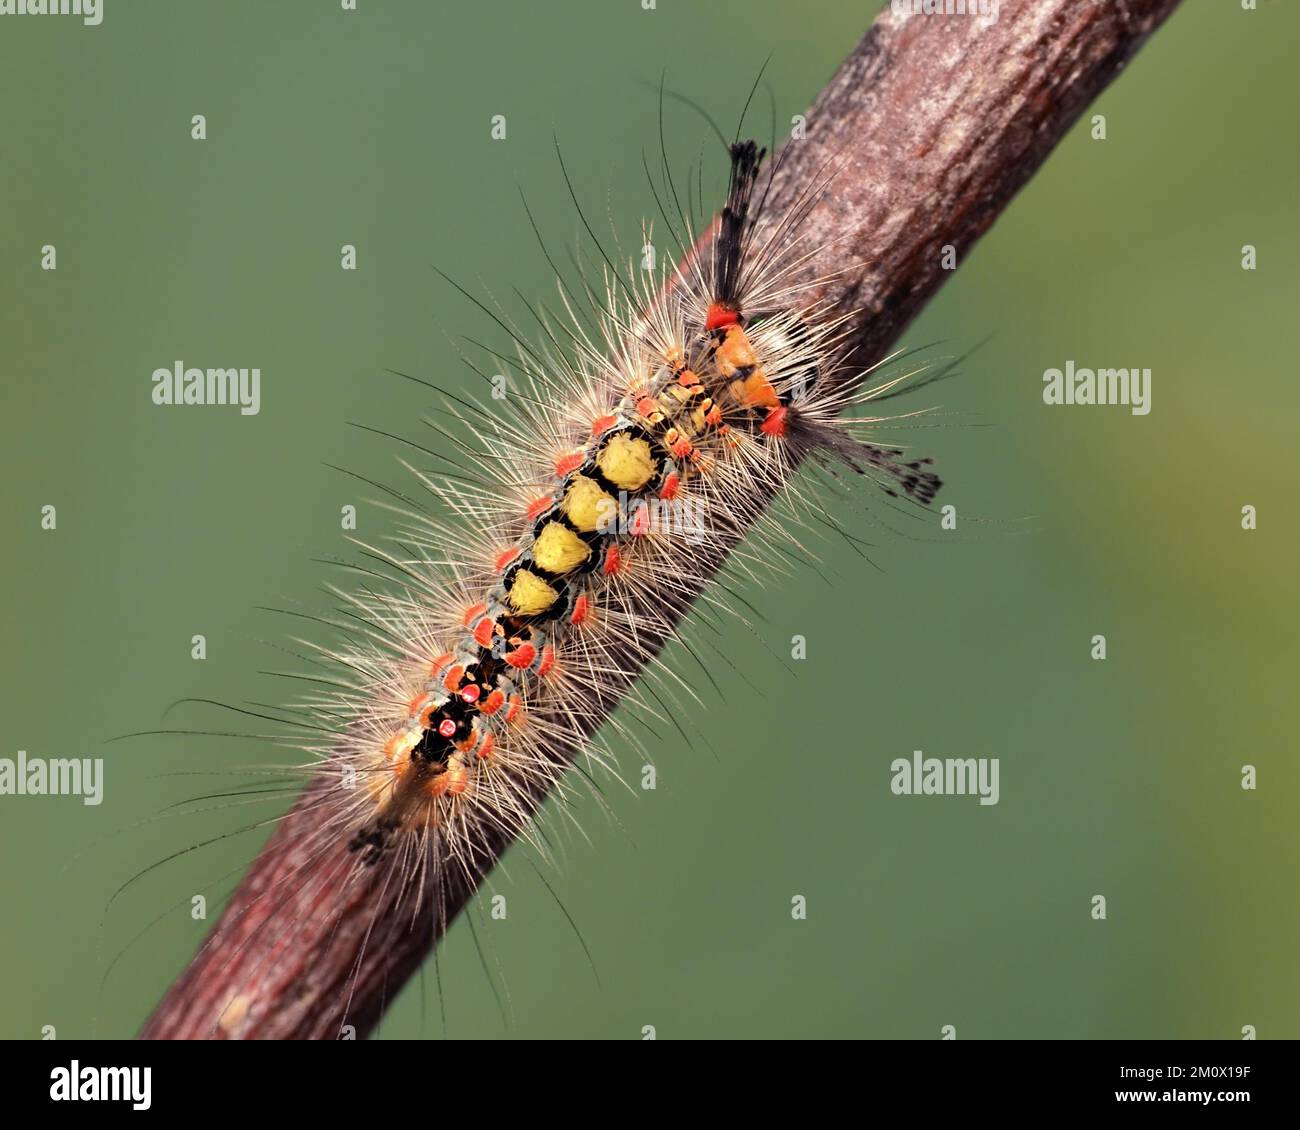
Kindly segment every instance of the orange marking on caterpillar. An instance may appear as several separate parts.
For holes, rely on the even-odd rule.
[[[584,452],[579,451],[557,458],[554,467],[557,477],[564,478],[583,464],[586,456]]]
[[[408,703],[408,716],[413,718],[421,713],[421,705],[425,699],[425,695],[421,693],[414,696]]]
[[[577,626],[587,620],[590,612],[588,596],[584,593],[579,595],[574,602],[574,607],[570,617],[570,623]]]
[[[770,409],[766,417],[760,426],[760,430],[767,435],[777,437],[785,436],[788,431],[788,410],[784,405]]]
[[[448,777],[447,792],[449,796],[459,796],[465,792],[469,784],[469,777],[468,770],[463,765],[451,764],[446,775]]]
[[[450,668],[443,680],[443,684],[446,689],[454,693],[458,690],[464,674],[464,669],[463,665],[456,664]]]
[[[544,677],[548,674],[554,665],[555,661],[554,649],[548,645],[543,647],[538,668],[538,675]]]
[[[526,516],[531,521],[535,519],[552,505],[555,500],[549,496],[544,496],[536,499],[531,503],[527,509]]]
[[[649,418],[658,410],[658,403],[652,398],[647,396],[639,399],[636,403],[636,410],[643,416]]]
[[[700,385],[700,379],[696,373],[689,369],[684,369],[677,379],[678,383],[684,387],[696,387]]]
[[[714,301],[708,308],[705,325],[706,330],[712,330],[737,324],[739,320],[739,312],[731,306]]]
[[[463,619],[463,626],[468,627],[479,617],[487,611],[487,604],[480,602],[469,607],[465,613]]]
[[[505,656],[506,662],[517,669],[525,669],[531,666],[537,655],[536,646],[530,643],[523,643],[510,652]]]
[[[522,712],[522,707],[518,695],[511,694],[509,698],[509,705],[506,713],[504,717],[507,723],[511,723],[515,721],[519,718]]]
[[[494,689],[480,705],[479,709],[481,713],[489,715],[496,713],[505,702],[505,693],[498,689]]]
[[[420,736],[419,732],[406,729],[393,734],[384,745],[384,755],[389,760],[403,761],[419,742]]]
[[[779,399],[774,388],[764,372],[760,368],[741,382],[739,397],[746,406],[774,408],[780,407]]]
[[[616,416],[609,414],[598,417],[594,420],[591,426],[591,433],[593,437],[597,436],[612,427],[616,421]]]
[[[607,576],[615,574],[619,571],[621,564],[621,551],[617,545],[611,544],[607,549],[602,569],[603,574]]]
[[[491,648],[493,639],[495,624],[489,617],[483,617],[473,630],[473,639],[483,648]]]
[[[450,775],[445,772],[430,779],[425,786],[426,792],[430,797],[435,798],[440,796],[447,791],[450,781]]]
[[[714,352],[715,361],[722,376],[729,378],[738,375],[737,370],[748,367],[755,368],[759,365],[751,343],[743,328],[734,323],[726,327]]]
[[[680,476],[675,472],[670,472],[666,477],[659,493],[659,497],[664,500],[673,500],[677,495],[680,488]]]
[[[715,403],[705,411],[704,420],[706,424],[712,427],[716,427],[721,424],[723,417],[722,411],[720,406]]]
[[[438,708],[437,703],[431,702],[420,712],[419,719],[419,723],[422,729],[428,729],[432,723],[432,717],[434,713]]]
[[[454,659],[454,653],[444,653],[433,661],[430,668],[430,679],[439,679],[442,669]]]
[[[641,506],[636,509],[629,526],[629,533],[634,537],[644,536],[649,532],[650,524],[649,507]]]
[[[484,737],[483,741],[476,751],[476,757],[481,760],[487,760],[491,755],[495,746],[495,736],[490,730]]]
[[[496,558],[494,567],[496,572],[504,571],[505,569],[519,554],[518,548],[513,547],[504,551]]]
[[[737,399],[747,407],[778,407],[780,402],[743,328],[734,323],[726,328],[725,333],[714,354],[715,362],[721,376],[729,380],[733,379],[732,390]]]
[[[688,436],[683,436],[678,428],[669,428],[663,435],[663,441],[671,452],[673,459],[686,459],[696,449]]]

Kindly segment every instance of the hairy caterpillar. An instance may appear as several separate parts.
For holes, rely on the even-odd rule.
[[[746,528],[755,504],[785,486],[802,454],[826,454],[884,474],[905,494],[928,503],[939,483],[925,463],[862,441],[837,416],[843,403],[821,382],[838,322],[794,313],[780,287],[780,230],[758,247],[754,196],[763,150],[746,141],[733,146],[730,187],[711,259],[675,281],[666,302],[644,294],[644,315],[616,287],[607,295],[603,340],[585,344],[558,414],[551,411],[556,358],[537,365],[530,402],[548,408],[541,436],[512,423],[483,438],[502,470],[493,489],[482,493],[462,483],[428,483],[435,496],[465,519],[468,532],[450,563],[452,602],[429,580],[411,591],[410,618],[394,635],[407,649],[362,695],[360,725],[334,757],[365,780],[355,805],[361,825],[352,842],[373,865],[399,834],[444,841],[447,857],[476,866],[476,825],[485,820],[523,831],[535,792],[564,767],[545,752],[584,738],[579,702],[624,692],[634,673],[619,664],[639,632],[662,636],[646,620],[654,601],[633,600],[634,589],[696,595],[705,579],[694,575],[688,536],[727,539]],[[693,503],[689,522],[674,520],[669,505]],[[375,623],[385,611],[362,600],[358,604]]]
[[[676,269],[620,272],[609,258],[600,290],[564,291],[565,324],[542,323],[543,347],[519,341],[524,387],[488,404],[444,394],[434,426],[457,449],[447,473],[417,473],[436,509],[406,499],[394,547],[363,544],[364,553],[383,568],[337,596],[347,603],[345,646],[313,646],[334,672],[292,710],[301,727],[296,741],[323,769],[305,799],[315,819],[294,890],[260,890],[261,909],[294,898],[299,914],[314,913],[315,894],[379,882],[399,911],[384,928],[412,930],[423,920],[440,933],[456,906],[446,893],[475,886],[511,839],[532,837],[534,812],[583,752],[600,761],[589,740],[617,702],[644,691],[640,708],[675,722],[682,698],[702,702],[688,677],[657,658],[684,613],[697,598],[727,607],[711,574],[806,460],[870,476],[893,496],[928,505],[940,484],[929,463],[873,441],[883,417],[842,414],[891,394],[905,375],[862,389],[842,375],[837,352],[848,316],[807,301],[794,271],[807,254],[799,224],[825,183],[780,211],[766,209],[773,170],[754,141],[731,144],[727,198],[713,238]],[[241,1035],[257,996],[235,994],[212,1022],[218,1034]],[[265,921],[229,910],[215,931],[252,936]],[[794,531],[777,526],[765,531],[791,559],[807,556]],[[293,938],[283,930],[266,945],[265,964],[289,954]],[[679,240],[689,247],[692,225],[679,208]],[[620,738],[636,739],[614,720]]]

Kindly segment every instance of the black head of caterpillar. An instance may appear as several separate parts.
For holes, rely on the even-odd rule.
[[[373,864],[403,830],[446,837],[445,852],[478,858],[477,837],[505,826],[521,832],[538,796],[555,782],[565,763],[550,748],[580,746],[587,733],[586,703],[628,686],[644,661],[635,638],[660,593],[665,608],[688,601],[705,586],[708,574],[687,538],[654,525],[654,506],[697,503],[706,536],[727,543],[761,505],[785,486],[801,461],[833,459],[881,478],[888,493],[928,505],[940,484],[926,461],[860,438],[841,410],[859,400],[827,387],[843,320],[813,310],[789,310],[788,264],[799,257],[798,215],[766,224],[759,188],[764,150],[749,140],[730,146],[730,184],[710,257],[673,275],[668,293],[634,309],[627,284],[608,285],[602,337],[614,346],[609,361],[590,356],[570,371],[569,388],[540,368],[531,375],[548,414],[542,429],[502,428],[496,446],[512,488],[474,504],[475,536],[504,535],[490,570],[430,577],[422,590],[470,592],[472,599],[456,616],[447,648],[423,657],[418,670],[385,679],[411,695],[401,720],[363,701],[370,722],[343,755],[361,761],[372,804],[352,836],[351,845]],[[567,448],[551,452],[540,478],[528,459],[558,436],[569,436]],[[454,485],[430,488],[458,506]],[[518,496],[534,500],[519,512]]]

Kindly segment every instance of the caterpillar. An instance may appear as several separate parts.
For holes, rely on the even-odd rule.
[[[536,810],[583,757],[605,761],[592,736],[607,722],[618,738],[637,741],[610,712],[625,699],[676,724],[682,698],[704,704],[688,673],[677,671],[658,654],[696,600],[731,607],[712,577],[721,560],[746,537],[775,539],[783,556],[807,557],[795,530],[757,521],[778,495],[815,514],[820,500],[802,496],[793,479],[803,464],[871,479],[892,498],[927,507],[942,485],[929,460],[878,442],[885,417],[852,412],[893,394],[908,373],[867,386],[843,371],[842,348],[853,315],[808,300],[816,284],[794,281],[809,252],[800,222],[830,183],[829,177],[782,209],[768,206],[778,164],[754,140],[729,143],[726,200],[710,237],[694,243],[692,225],[679,207],[678,243],[693,249],[680,264],[651,272],[604,257],[600,289],[561,287],[563,320],[540,319],[542,345],[516,336],[522,387],[489,403],[441,392],[434,426],[462,458],[445,456],[446,473],[413,470],[432,503],[395,506],[402,519],[391,545],[356,544],[378,566],[361,585],[333,590],[346,608],[344,645],[304,644],[334,672],[290,709],[302,732],[295,739],[320,771],[306,795],[315,819],[299,879],[322,889],[378,881],[406,911],[392,918],[408,931],[425,913],[439,934],[457,907],[445,897],[451,887],[474,889],[512,839],[534,839]],[[237,1035],[246,1019],[248,998],[235,996],[219,1017],[220,1034]],[[315,875],[309,863],[343,840],[347,862]],[[257,929],[228,910],[214,933]],[[268,954],[282,954],[289,942],[277,937]],[[283,892],[260,891],[264,907]]]
[[[466,522],[462,540],[435,526],[425,544],[460,550],[448,569],[452,601],[434,577],[420,575],[395,637],[404,650],[391,665],[372,657],[378,681],[361,695],[359,723],[335,756],[345,774],[355,768],[367,786],[358,795],[352,847],[372,866],[403,836],[442,841],[446,857],[476,866],[478,826],[488,821],[522,833],[535,800],[564,768],[547,750],[578,745],[586,736],[581,702],[622,696],[635,673],[619,659],[636,651],[638,634],[657,641],[669,633],[667,619],[654,624],[655,593],[694,598],[706,581],[693,564],[688,536],[734,541],[805,457],[831,457],[886,477],[892,491],[929,504],[941,482],[925,460],[863,441],[839,414],[845,403],[824,381],[840,320],[790,310],[780,286],[792,247],[780,225],[761,242],[756,192],[765,150],[747,140],[732,145],[729,189],[711,255],[673,278],[666,301],[614,282],[605,297],[600,340],[583,342],[578,366],[563,366],[553,355],[532,366],[531,404],[544,407],[546,419],[500,424],[483,442],[499,469],[492,489],[428,480],[433,496]],[[356,603],[373,624],[394,615],[362,598]],[[568,387],[559,389],[554,373],[567,371]],[[691,522],[673,520],[671,504]]]

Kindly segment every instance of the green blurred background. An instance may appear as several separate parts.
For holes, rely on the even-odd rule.
[[[941,404],[949,426],[920,433],[962,518],[958,532],[876,537],[878,573],[839,545],[822,546],[825,573],[745,594],[759,609],[767,656],[738,623],[725,636],[741,670],[716,672],[725,697],[694,720],[716,754],[653,742],[659,790],[613,791],[616,822],[587,801],[548,881],[590,947],[598,979],[550,891],[518,852],[494,878],[510,917],[478,927],[510,998],[504,1020],[462,921],[440,952],[444,1024],[430,978],[411,984],[383,1023],[382,1036],[624,1037],[806,1036],[957,1037],[1181,1037],[1300,1036],[1300,893],[1297,889],[1295,414],[1297,5],[1191,1],[1160,31],[1093,111],[1107,115],[1107,141],[1076,127],[906,337],[956,354],[994,333],[963,374],[900,405]],[[206,933],[188,914],[192,893],[226,893],[267,832],[239,834],[155,869],[106,909],[115,887],[170,852],[269,815],[263,806],[179,818],[167,807],[228,780],[178,775],[265,763],[264,746],[211,738],[107,738],[156,726],[176,698],[274,702],[287,688],[258,672],[287,665],[272,644],[299,628],[258,605],[325,607],[323,557],[346,552],[338,508],[358,504],[361,536],[382,538],[388,522],[369,489],[325,463],[405,486],[396,444],[346,426],[352,420],[418,438],[426,397],[386,366],[469,388],[452,337],[505,341],[431,266],[504,303],[555,293],[518,199],[521,186],[552,244],[570,243],[578,225],[553,153],[557,134],[585,203],[633,242],[651,206],[639,154],[655,148],[658,76],[731,124],[765,56],[780,123],[804,109],[871,19],[875,4],[752,0],[642,10],[638,0],[468,4],[293,2],[108,2],[102,27],[33,16],[1,20],[0,354],[3,358],[4,648],[0,755],[106,757],[106,802],[92,809],[71,798],[0,798],[0,1037],[130,1036]],[[154,407],[149,374],[174,362],[262,367],[262,413]],[[1001,804],[891,796],[889,762],[912,752],[1001,758]],[[1153,412],[1043,406],[1041,374],[1066,361],[1153,369]],[[698,117],[670,108],[671,144],[688,160],[713,142]],[[217,712],[177,708],[163,725],[228,725]],[[808,660],[786,672],[791,635],[808,637]],[[358,246],[359,271],[339,270],[342,244]],[[45,243],[57,245],[58,271],[38,269]],[[209,140],[190,140],[194,113],[207,115]],[[1239,787],[1244,763],[1258,766],[1258,791]],[[209,659],[190,660],[193,634],[207,635]],[[507,141],[488,138],[495,113],[508,116]],[[1242,505],[1258,507],[1259,530],[1240,529]],[[1088,658],[1095,633],[1107,635],[1109,659]],[[38,528],[44,504],[57,505],[57,531]],[[1258,270],[1240,269],[1245,243],[1258,247]],[[807,896],[808,920],[791,920],[793,895]],[[1107,921],[1089,917],[1094,894],[1107,896]]]

